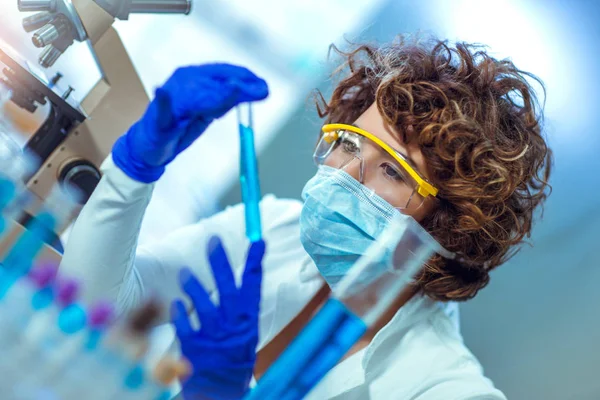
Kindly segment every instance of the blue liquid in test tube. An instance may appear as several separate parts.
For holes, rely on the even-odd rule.
[[[302,399],[341,359],[363,335],[367,331],[367,326],[362,320],[352,313],[338,300],[331,297],[324,306],[286,350],[276,361],[262,378],[257,386],[247,395],[246,400],[269,399]]]
[[[12,201],[16,194],[16,188],[14,183],[8,179],[2,176],[0,170],[0,237],[2,237],[2,234],[6,228],[7,223],[6,219],[4,215],[4,211],[11,201]]]
[[[259,204],[261,197],[257,163],[254,142],[254,135],[252,119],[252,108],[250,103],[247,103],[248,110],[247,120],[244,124],[241,106],[237,106],[237,110],[240,138],[240,182],[245,211],[246,235],[251,242],[255,242],[262,239],[261,219],[260,214]]]
[[[16,278],[26,275],[31,267],[34,259],[42,249],[45,242],[49,238],[49,234],[55,228],[56,220],[50,213],[42,212],[36,216],[31,220],[27,229],[22,234],[2,262],[4,268]]]

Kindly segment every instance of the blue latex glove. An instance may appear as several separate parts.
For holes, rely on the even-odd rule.
[[[219,294],[219,307],[215,306],[211,301],[206,291],[188,269],[182,269],[179,277],[181,287],[192,301],[201,323],[200,330],[194,330],[190,324],[183,302],[179,299],[173,302],[171,313],[183,354],[193,366],[193,374],[183,385],[183,396],[186,400],[209,399],[241,399],[247,391],[251,379],[256,358],[256,347],[258,343],[258,330],[260,295],[262,276],[262,268],[261,264],[266,245],[261,241],[252,244],[249,250],[241,287],[237,289],[232,271],[225,252],[218,237],[212,237],[209,243],[209,257]]]
[[[148,183],[158,180],[163,173],[167,164],[188,147],[202,134],[213,120],[221,117],[239,103],[261,100],[268,96],[267,83],[245,68],[226,64],[208,64],[204,65],[181,68],[176,71],[163,87],[156,90],[155,98],[150,104],[143,117],[129,129],[127,133],[117,140],[112,153],[115,164],[131,178],[141,182]]]

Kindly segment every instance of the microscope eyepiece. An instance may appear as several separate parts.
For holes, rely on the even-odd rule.
[[[62,54],[63,52],[52,45],[48,45],[43,51],[39,58],[40,65],[45,68],[48,68],[54,65],[54,64]]]
[[[31,32],[38,29],[42,27],[54,19],[54,17],[51,13],[47,12],[41,12],[25,18],[23,19],[22,24],[23,27],[26,32]]]
[[[56,0],[18,0],[18,7],[19,11],[24,12],[30,12],[43,11],[52,12],[56,11]]]
[[[49,23],[45,25],[33,35],[32,40],[33,44],[37,47],[42,48],[57,41],[59,39],[64,37],[69,34],[70,28],[70,23],[67,18],[62,15],[55,18]]]
[[[92,194],[101,179],[101,174],[94,164],[86,160],[78,159],[68,163],[68,164],[61,168],[59,175],[59,182],[64,185],[69,185],[77,189],[81,196],[78,200],[80,204],[85,204]]]

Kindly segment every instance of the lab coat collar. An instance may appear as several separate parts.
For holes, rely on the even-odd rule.
[[[388,323],[381,329],[376,334],[364,353],[362,360],[362,365],[366,381],[370,380],[376,377],[379,371],[384,370],[389,363],[390,352],[386,350],[385,341],[393,336],[402,335],[410,330],[412,326],[418,322],[427,318],[438,309],[434,301],[421,294],[417,294],[400,308]]]

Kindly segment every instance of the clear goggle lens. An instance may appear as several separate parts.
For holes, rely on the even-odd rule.
[[[394,207],[401,210],[413,210],[419,208],[424,203],[424,197],[418,193],[419,185],[399,162],[386,151],[367,137],[345,130],[323,133],[315,150],[313,158],[317,165],[325,165],[342,170],[349,174],[362,184]]]

